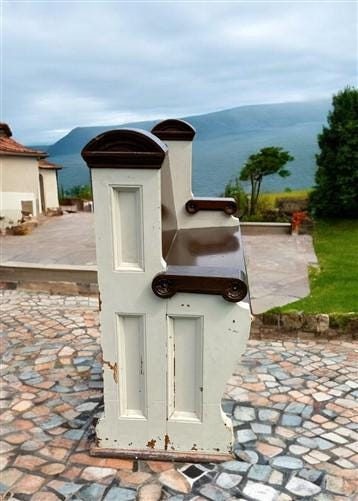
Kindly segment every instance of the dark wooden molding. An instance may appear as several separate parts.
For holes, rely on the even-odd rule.
[[[92,446],[89,451],[91,456],[109,458],[118,458],[151,460],[172,461],[191,463],[218,463],[230,460],[234,457],[230,453],[209,453],[198,451],[178,452],[180,451],[166,450],[140,449],[117,449],[94,446]]]
[[[116,129],[99,135],[90,141],[83,149],[81,153],[82,157],[90,168],[131,168],[160,169],[164,160],[168,148],[154,135],[146,131],[134,129]]]
[[[186,202],[185,206],[186,210],[190,214],[194,214],[201,210],[212,211],[222,211],[228,215],[234,215],[238,209],[236,201],[232,198],[194,198]]]
[[[155,135],[162,140],[188,141],[192,141],[194,137],[196,132],[194,128],[187,122],[182,120],[174,119],[167,119],[157,124],[153,127],[151,132]]]
[[[246,297],[248,290],[246,283],[242,280],[235,278],[236,272],[233,270],[233,277],[227,276],[220,276],[220,270],[210,276],[205,269],[201,275],[199,268],[195,272],[195,276],[189,266],[181,273],[175,274],[168,272],[161,273],[155,276],[152,282],[152,290],[157,296],[164,299],[173,297],[178,292],[221,295],[226,301],[233,302],[237,302],[241,301]]]

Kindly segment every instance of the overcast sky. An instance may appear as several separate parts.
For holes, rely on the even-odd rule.
[[[357,33],[357,3],[344,1],[290,2],[210,2],[180,1],[140,2],[34,1],[2,1],[2,100],[1,120],[9,123],[16,139],[27,144],[50,144],[76,126],[97,125],[113,125],[136,120],[203,113],[243,105],[324,98],[349,84],[356,84]]]

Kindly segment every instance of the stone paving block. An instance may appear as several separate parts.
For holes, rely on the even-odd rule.
[[[264,456],[270,458],[276,456],[282,452],[282,448],[274,446],[271,445],[263,442],[258,442],[256,445],[257,450]]]
[[[250,407],[239,406],[235,408],[234,413],[234,418],[239,421],[251,421],[255,420],[255,409],[251,407]]]
[[[104,501],[131,501],[136,499],[136,491],[131,490],[118,487],[112,487],[105,496]]]
[[[92,481],[98,481],[110,476],[114,476],[117,472],[118,471],[112,468],[105,468],[89,466],[83,470],[81,477],[85,480]]]
[[[240,450],[236,452],[235,453],[238,459],[243,461],[247,463],[255,464],[259,461],[259,457],[256,451],[252,450],[244,450],[242,451]]]
[[[85,501],[97,501],[101,499],[103,495],[106,488],[106,486],[100,484],[94,483],[87,485],[79,491],[78,492],[78,496]]]
[[[239,461],[230,461],[222,463],[221,462],[221,467],[226,470],[235,472],[239,472],[241,473],[245,472],[250,468],[251,464],[245,462]]]
[[[119,477],[121,486],[133,488],[138,486],[142,484],[152,478],[152,474],[140,471],[134,472],[124,471],[120,471],[116,474],[118,479]]]
[[[229,492],[225,491],[222,489],[213,485],[206,485],[200,489],[200,493],[207,498],[213,501],[225,501],[229,499],[231,497]]]
[[[269,478],[271,474],[272,470],[272,468],[271,467],[267,465],[255,464],[250,469],[248,473],[248,478],[252,480],[256,480],[262,482],[266,482]]]
[[[1,473],[0,478],[1,482],[7,486],[5,487],[10,487],[15,483],[23,476],[23,472],[15,468],[10,468],[5,471]]]
[[[222,472],[217,479],[216,482],[218,486],[223,488],[224,489],[230,489],[238,485],[241,481],[243,477],[239,475],[234,474],[230,474],[223,472]]]
[[[138,496],[138,501],[159,501],[162,495],[162,490],[161,486],[157,484],[151,483],[152,484],[147,484],[143,486],[139,489]],[[168,499],[171,499],[173,501],[180,501],[180,499],[184,499],[183,497],[179,496],[172,496]]]
[[[14,466],[15,466],[19,468],[26,469],[32,471],[46,462],[45,459],[40,458],[36,456],[30,455],[20,455],[15,459]]]
[[[302,422],[302,418],[300,416],[288,414],[283,414],[281,423],[282,423],[283,426],[297,427],[298,425],[299,427]]]
[[[343,468],[348,469],[352,469],[357,468],[357,463],[354,463],[343,458],[340,459],[335,461],[335,464]]]
[[[236,431],[236,438],[239,444],[240,443],[244,443],[251,442],[257,439],[257,437],[255,433],[252,430],[248,429],[241,429]]]
[[[315,484],[306,480],[296,477],[292,477],[286,485],[286,489],[291,493],[299,497],[304,497],[309,498],[321,492],[321,488]]]
[[[251,427],[252,431],[256,434],[271,434],[272,432],[272,428],[270,425],[259,423],[251,423]]]
[[[179,472],[173,469],[169,469],[159,474],[159,481],[164,485],[178,492],[187,493],[191,491],[191,486],[187,479]]]
[[[344,486],[344,479],[341,477],[339,477],[331,475],[327,475],[325,479],[325,486],[328,491],[333,493],[336,494],[343,494],[345,493]]]
[[[336,433],[332,432],[330,432],[322,435],[322,438],[329,440],[337,444],[342,444],[342,445],[347,443],[347,440],[341,436]]]
[[[283,477],[284,479],[283,473],[280,472],[276,470],[273,470],[270,476],[269,480],[269,484],[275,484],[281,486],[283,483]]]
[[[291,402],[285,409],[285,411],[286,413],[301,414],[305,407],[305,405],[300,403],[295,402]]]
[[[82,487],[81,484],[79,484],[72,482],[66,482],[59,480],[54,480],[50,482],[49,482],[48,486],[63,496],[67,497],[72,495],[76,493]]]
[[[258,501],[275,501],[280,493],[277,490],[270,486],[261,484],[256,482],[248,481],[246,485],[243,490],[243,493],[251,499]]]
[[[299,471],[297,475],[302,478],[303,478],[313,483],[315,483],[319,484],[322,476],[322,471],[311,468],[310,469],[306,468],[303,468],[303,469]]]
[[[52,464],[47,464],[41,467],[40,471],[46,475],[58,475],[62,473],[65,469],[65,465],[64,465],[60,463],[50,463]]]
[[[278,420],[280,416],[280,413],[277,411],[269,409],[260,409],[258,415],[260,420],[263,421],[267,421],[271,423],[276,423]]]
[[[303,468],[303,462],[301,459],[289,456],[275,456],[271,461],[271,465],[275,468],[285,470],[298,470],[302,468]]]
[[[298,445],[290,445],[289,447],[289,451],[293,454],[301,456],[303,454],[304,454],[309,451],[309,448],[300,446]]]
[[[35,475],[29,474],[25,474],[19,481],[14,484],[11,488],[14,493],[23,494],[33,494],[37,492],[42,487],[45,482],[45,478]]]

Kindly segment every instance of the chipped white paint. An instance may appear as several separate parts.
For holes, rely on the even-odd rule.
[[[223,413],[220,404],[225,384],[245,348],[249,333],[251,316],[248,303],[229,303],[219,296],[179,293],[169,300],[159,299],[150,289],[153,277],[167,268],[162,256],[161,243],[162,236],[161,205],[163,200],[169,210],[174,206],[170,215],[172,222],[177,218],[179,226],[196,227],[198,221],[208,225],[239,224],[237,219],[213,212],[199,213],[193,216],[181,213],[180,204],[184,205],[190,192],[191,162],[191,142],[168,142],[171,153],[169,165],[167,156],[161,169],[135,169],[93,168],[92,173],[99,286],[102,300],[101,323],[101,338],[104,362],[104,386],[105,412],[97,426],[98,445],[103,448],[185,452],[228,453],[232,440],[231,422]],[[172,178],[175,189],[170,188]]]

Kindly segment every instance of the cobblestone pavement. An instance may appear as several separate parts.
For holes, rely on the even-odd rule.
[[[101,405],[102,385],[97,320],[97,304],[95,299],[22,293],[18,291],[2,291],[2,336],[1,391],[0,492],[3,499],[42,501],[64,500],[81,501],[122,501],[138,499],[145,500],[168,499],[172,501],[189,500],[221,501],[238,499],[265,501],[299,499],[321,501],[353,499],[358,490],[355,468],[358,462],[357,349],[352,342],[334,341],[319,343],[312,341],[251,341],[244,358],[226,388],[224,409],[233,415],[236,439],[235,452],[237,459],[219,465],[207,464],[194,465],[97,458],[91,457],[88,452],[93,417],[98,415]]]

